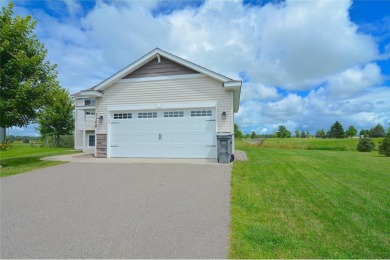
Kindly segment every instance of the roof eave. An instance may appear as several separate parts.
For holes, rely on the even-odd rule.
[[[103,95],[103,93],[102,92],[91,89],[87,90],[85,90],[80,92],[80,96],[83,97],[102,97]]]

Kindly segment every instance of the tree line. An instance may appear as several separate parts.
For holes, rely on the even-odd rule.
[[[371,138],[385,137],[379,144],[378,153],[390,157],[390,127],[388,128],[386,133],[384,128],[381,124],[377,124],[376,126],[370,129],[365,130],[365,129],[360,130],[359,135],[360,138],[356,148],[360,152],[371,152],[375,147],[375,143]],[[349,138],[357,136],[357,129],[353,126],[349,126],[345,132],[340,122],[336,121],[330,128],[326,133],[324,129],[317,130],[315,137],[318,138],[336,138],[340,139],[349,137]],[[254,130],[249,134],[243,134],[238,125],[234,124],[234,133],[236,138],[251,138],[264,137],[291,138],[291,133],[284,125],[280,125],[277,132],[273,134],[263,135],[258,135]],[[310,132],[306,131],[295,130],[295,138],[310,138],[311,136]]]
[[[336,121],[330,128],[327,132],[323,129],[319,129],[314,136],[308,131],[295,130],[295,138],[309,138],[313,137],[320,138],[339,138],[337,139],[345,138],[349,138],[356,137],[358,133],[357,129],[351,125],[345,130],[340,122]],[[279,126],[277,131],[273,134],[264,134],[260,135],[253,131],[249,134],[249,133],[244,135],[237,125],[235,123],[234,128],[235,136],[238,138],[248,138],[267,137],[288,138],[292,137],[292,133],[283,125]],[[385,137],[386,133],[385,129],[381,124],[377,124],[376,126],[370,129],[364,129],[360,130],[359,135],[361,137],[373,137],[371,138]],[[388,130],[390,132],[390,126]]]

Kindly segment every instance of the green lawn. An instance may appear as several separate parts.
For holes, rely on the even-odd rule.
[[[68,148],[48,148],[36,146],[33,146],[29,144],[16,143],[11,145],[13,147],[5,151],[0,151],[0,164],[2,167],[0,170],[0,177],[3,177],[24,172],[40,168],[61,164],[63,162],[47,161],[43,161],[39,158],[50,156],[66,154],[74,153],[77,152]]]
[[[295,149],[320,150],[350,151],[355,151],[359,140],[358,138],[333,139],[311,138],[267,138],[261,146],[263,148],[272,148]],[[377,149],[379,145],[379,141],[383,140],[383,138],[372,138],[375,144]],[[247,144],[243,141],[237,140],[238,145],[243,144]],[[259,145],[255,144],[252,146],[256,147]],[[248,139],[249,142],[253,140]]]
[[[390,258],[390,159],[380,155],[376,152],[368,153],[361,153],[354,151],[339,151],[260,148],[250,147],[238,141],[238,149],[246,151],[249,161],[234,163],[231,186],[231,227],[229,257],[234,258]]]

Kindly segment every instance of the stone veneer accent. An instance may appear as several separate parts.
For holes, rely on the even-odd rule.
[[[96,157],[99,158],[107,158],[107,134],[97,134],[96,137],[97,141],[96,146],[97,144],[96,151]]]

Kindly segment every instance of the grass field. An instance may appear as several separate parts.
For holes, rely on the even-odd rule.
[[[48,148],[30,145],[31,144],[14,143],[10,149],[5,151],[0,151],[0,164],[2,167],[0,170],[0,177],[3,177],[24,172],[36,169],[59,164],[63,162],[47,161],[41,161],[40,158],[50,156],[65,154],[75,153],[75,151],[68,148]]]
[[[272,148],[295,149],[318,150],[324,150],[347,151],[355,151],[359,140],[358,138],[333,139],[311,138],[267,138],[261,146],[263,148]],[[375,148],[378,149],[379,143],[384,138],[372,138],[376,146]],[[238,145],[242,145],[251,146],[257,147],[257,144],[250,145],[241,140],[237,140]],[[247,140],[250,142],[253,140],[249,139]]]
[[[249,161],[234,163],[231,186],[231,227],[229,257],[234,258],[390,258],[390,159],[380,155],[376,152],[368,153],[361,153],[354,151],[330,151],[326,149],[317,150],[260,148],[253,147],[237,141],[237,149],[246,151]],[[356,140],[343,139],[352,142]],[[352,143],[346,146],[353,147]]]

